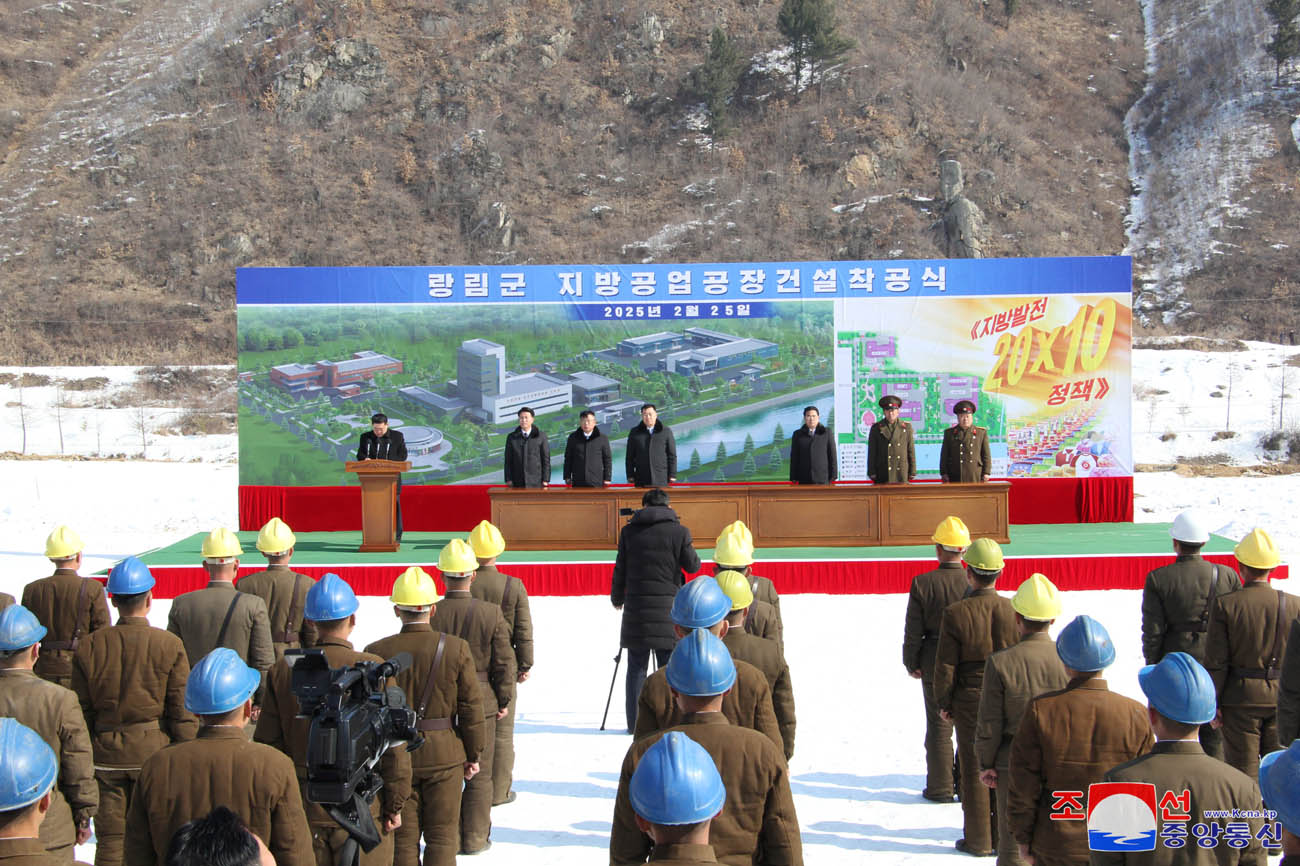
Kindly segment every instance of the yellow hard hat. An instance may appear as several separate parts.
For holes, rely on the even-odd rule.
[[[411,566],[404,571],[394,583],[390,600],[393,604],[406,607],[422,607],[435,604],[440,601],[433,578],[419,566]]]
[[[740,531],[730,530],[724,530],[715,543],[714,559],[719,565],[727,566],[744,567],[753,563],[753,544]]]
[[[1004,566],[1004,559],[1000,546],[995,540],[988,538],[980,538],[971,543],[963,556],[963,561],[968,565],[976,569],[987,572],[1000,571]]]
[[[46,539],[45,557],[56,560],[73,558],[84,549],[84,544],[78,533],[66,526],[58,526]]]
[[[235,533],[224,527],[218,527],[210,532],[202,544],[201,553],[204,558],[219,559],[239,556],[244,552]]]
[[[715,575],[715,579],[723,592],[731,601],[733,611],[748,608],[754,600],[752,589],[746,577],[739,572],[732,570],[724,570]]]
[[[1277,567],[1281,562],[1280,554],[1272,538],[1263,530],[1255,527],[1235,548],[1233,552],[1240,563],[1251,568],[1263,570],[1270,570]]]
[[[463,539],[453,538],[444,546],[439,555],[437,568],[445,574],[465,574],[474,572],[478,566],[478,562],[473,550]]]
[[[753,537],[751,532],[745,523],[740,520],[736,520],[723,529],[723,533],[735,533],[741,536],[744,540],[752,549],[753,545]]]
[[[256,546],[261,553],[274,555],[283,553],[293,548],[296,543],[296,537],[288,525],[277,517],[273,517],[259,531]]]
[[[486,559],[498,556],[506,549],[505,541],[499,529],[487,520],[483,520],[474,528],[469,537],[469,542],[476,556]]]
[[[1059,616],[1062,608],[1059,593],[1055,585],[1041,573],[1035,573],[1022,583],[1012,598],[1012,606],[1024,619],[1043,622],[1053,620]]]
[[[960,548],[970,547],[971,541],[970,533],[964,522],[956,516],[949,516],[940,523],[931,538],[934,542],[945,547]]]

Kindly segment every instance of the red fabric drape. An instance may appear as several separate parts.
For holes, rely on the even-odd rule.
[[[934,568],[934,560],[921,558],[904,560],[761,562],[755,572],[772,579],[780,593],[875,594],[906,592],[914,575]],[[998,589],[1010,593],[1033,572],[1045,573],[1061,590],[1140,589],[1148,571],[1171,562],[1171,555],[1155,556],[1030,557],[1009,559]],[[502,563],[502,570],[523,580],[530,595],[543,596],[605,595],[609,592],[612,563]],[[359,595],[388,596],[393,582],[405,566],[295,566],[295,570],[317,578],[330,570],[345,578]],[[167,599],[204,585],[207,579],[199,567],[152,567],[157,584],[154,595]],[[1233,566],[1232,554],[1212,554],[1206,559]],[[1288,571],[1284,566],[1273,573],[1276,578],[1287,577]],[[241,577],[261,568],[240,568]],[[432,563],[425,566],[433,573]]]
[[[1133,477],[1077,479],[1073,478],[1012,479],[1009,520],[1012,525],[1117,522],[1133,521]],[[272,517],[278,516],[299,532],[360,530],[360,491],[358,487],[285,487],[240,485],[239,492],[240,529],[257,530]],[[401,496],[405,531],[470,531],[479,521],[491,518],[487,485],[404,485]]]

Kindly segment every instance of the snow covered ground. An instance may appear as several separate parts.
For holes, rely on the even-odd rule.
[[[782,603],[800,723],[791,777],[808,863],[857,864],[875,853],[898,863],[949,863],[961,823],[959,806],[930,804],[919,797],[924,773],[920,687],[902,670],[900,648],[905,596],[790,595]],[[146,459],[139,459],[140,411],[125,404],[120,408],[62,408],[64,455],[127,454],[120,460],[0,460],[0,589],[17,595],[25,582],[49,572],[41,553],[44,536],[59,522],[75,527],[87,542],[87,566],[93,568],[217,525],[235,526],[237,478],[235,437],[162,435],[180,409],[146,409]],[[606,847],[618,770],[626,747],[619,675],[607,733],[598,731],[618,641],[618,616],[603,597],[533,599],[537,668],[522,689],[517,735],[516,803],[495,810],[494,848],[481,859],[488,863],[591,864],[606,862]],[[1292,398],[1283,394],[1281,361],[1295,349],[1251,343],[1249,351],[1236,353],[1139,350],[1134,353],[1134,450],[1138,463],[1170,465],[1195,457],[1246,467],[1268,462],[1258,443],[1263,433],[1295,425]],[[1168,522],[1185,507],[1202,507],[1220,533],[1238,538],[1256,524],[1273,532],[1285,556],[1300,549],[1300,530],[1294,526],[1295,476],[1252,473],[1237,477],[1191,477],[1164,471],[1137,474],[1136,520]],[[1111,591],[1069,593],[1060,624],[1085,611],[1109,627],[1120,655],[1108,678],[1114,689],[1140,700],[1139,592]],[[29,452],[58,456],[54,384],[22,390]],[[364,599],[356,641],[359,645],[396,630],[390,608],[382,598]],[[17,387],[0,384],[0,451],[21,451]],[[124,393],[135,377],[134,369],[75,369],[36,371],[67,380],[102,374]],[[157,603],[150,620],[163,626],[169,603]],[[1212,434],[1226,428],[1239,435],[1215,441]],[[1300,370],[1285,369],[1288,383]]]

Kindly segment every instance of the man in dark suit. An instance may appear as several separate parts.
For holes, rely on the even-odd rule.
[[[804,411],[804,424],[792,434],[789,462],[790,466],[790,482],[802,484],[829,484],[837,479],[836,453],[833,434],[819,422],[819,412],[816,406],[807,406]]]
[[[387,416],[383,413],[375,413],[371,418],[372,432],[363,433],[360,439],[356,460],[361,461],[376,459],[403,462],[407,460],[407,452],[403,434],[399,431],[390,429]],[[401,503],[401,479],[399,474],[397,479],[395,537],[398,542],[402,539],[403,529]]]
[[[639,487],[665,486],[676,481],[677,461],[675,440],[671,429],[658,420],[656,406],[648,403],[641,407],[642,423],[630,430],[627,442],[625,463],[627,482]]]
[[[563,474],[565,483],[575,487],[603,487],[609,484],[612,478],[612,452],[608,437],[602,434],[596,424],[595,414],[589,409],[581,412],[579,428],[569,434],[566,444]]]

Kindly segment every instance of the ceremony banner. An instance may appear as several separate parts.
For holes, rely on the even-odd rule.
[[[1095,258],[494,267],[245,268],[238,271],[240,481],[242,485],[329,486],[356,483],[343,469],[374,412],[384,412],[404,434],[413,467],[406,484],[500,483],[504,442],[520,408],[529,405],[550,441],[554,482],[560,482],[565,440],[587,408],[614,446],[613,482],[623,483],[623,444],[644,403],[653,403],[676,437],[679,482],[786,480],[790,435],[802,422],[802,407],[814,404],[837,437],[843,480],[864,479],[866,438],[881,396],[896,393],[915,432],[921,476],[935,476],[942,430],[953,423],[952,405],[963,397],[977,403],[975,423],[988,428],[997,477],[1129,475],[1132,469],[1130,434],[1131,261],[1125,257]]]

